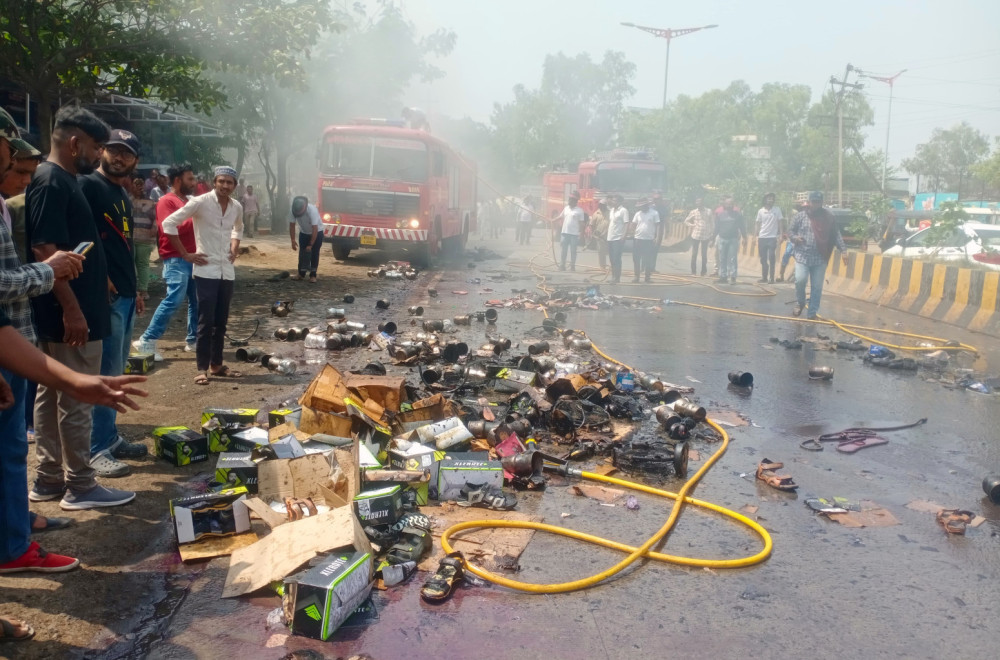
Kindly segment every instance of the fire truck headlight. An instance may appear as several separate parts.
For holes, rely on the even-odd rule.
[[[412,218],[409,220],[409,224],[410,228],[415,229],[419,228],[420,224],[420,220],[416,218]]]
[[[324,213],[322,217],[323,222],[330,222],[332,219],[332,215],[329,213]]]

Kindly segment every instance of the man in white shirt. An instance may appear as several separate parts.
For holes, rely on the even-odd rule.
[[[633,252],[634,274],[633,282],[639,282],[641,271],[645,273],[645,282],[650,283],[654,265],[654,257],[657,249],[656,240],[660,220],[659,215],[648,199],[641,199],[637,204],[638,210],[635,214],[632,221],[635,227],[633,237]]]
[[[258,232],[257,223],[260,211],[257,198],[252,185],[247,185],[244,194],[238,198],[242,207],[243,207],[245,232],[247,236],[252,237]]]
[[[522,245],[528,245],[530,242],[532,227],[535,221],[534,204],[534,199],[530,194],[524,197],[521,205],[518,209],[516,231],[516,240]]]
[[[628,212],[624,205],[624,198],[620,195],[615,195],[612,200],[612,204],[609,214],[609,225],[607,237],[608,252],[611,266],[612,284],[616,284],[620,282],[622,266],[622,258],[628,222]]]
[[[779,236],[782,232],[783,218],[780,208],[775,206],[775,193],[767,193],[763,199],[763,205],[758,211],[755,224],[758,235],[758,249],[762,270],[762,276],[758,283],[775,283],[776,251]]]
[[[575,271],[575,265],[579,240],[584,224],[584,211],[578,206],[579,194],[574,191],[569,197],[561,214],[557,217],[557,221],[561,221],[561,261],[559,269],[564,272],[566,269],[567,251],[570,255],[570,270]]]
[[[184,260],[193,264],[192,272],[196,286],[199,315],[196,346],[197,366],[199,373],[194,382],[202,385],[209,384],[210,377],[225,378],[237,378],[243,375],[223,364],[223,348],[235,278],[234,262],[237,257],[243,232],[243,208],[232,196],[237,183],[236,171],[227,165],[215,168],[213,184],[215,190],[190,198],[185,205],[164,219],[162,227],[172,246]],[[188,217],[192,219],[197,252],[192,254],[185,249],[178,235],[178,226]]]
[[[291,279],[304,280],[308,269],[310,283],[316,283],[318,265],[323,238],[320,215],[317,207],[309,203],[306,196],[298,196],[293,199],[288,220],[292,251],[299,249],[298,270],[298,275]],[[298,233],[298,240],[299,246],[296,241],[296,229]]]

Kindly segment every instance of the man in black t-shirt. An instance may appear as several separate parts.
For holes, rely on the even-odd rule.
[[[41,350],[71,369],[90,375],[99,375],[103,339],[110,335],[110,311],[108,297],[108,274],[104,250],[88,203],[77,182],[76,175],[92,173],[99,158],[101,144],[109,138],[109,127],[88,110],[67,105],[56,113],[49,157],[38,169],[26,192],[27,238],[30,249],[29,258],[41,262],[60,249],[74,249],[79,243],[91,243],[82,274],[71,283],[57,282],[52,293],[32,299]],[[134,499],[134,493],[105,488],[97,484],[94,470],[90,464],[91,406],[46,386],[39,385],[35,408],[37,476],[29,497],[33,502],[61,499],[60,507],[67,511],[121,505]]]
[[[108,290],[110,302],[110,334],[103,340],[100,374],[106,376],[122,376],[128,358],[136,313],[144,312],[144,301],[137,297],[137,277],[134,256],[132,203],[125,186],[130,184],[130,176],[138,161],[140,142],[131,132],[114,128],[104,146],[97,171],[78,178],[80,187],[89,204],[104,250],[108,267]],[[128,475],[130,467],[119,459],[140,458],[148,454],[145,445],[127,442],[118,432],[116,424],[117,412],[111,408],[96,405],[92,414],[91,449],[91,465],[100,477],[115,477]]]

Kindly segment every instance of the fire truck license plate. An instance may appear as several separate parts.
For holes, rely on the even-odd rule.
[[[376,236],[372,235],[360,235],[360,244],[368,246],[376,246]]]

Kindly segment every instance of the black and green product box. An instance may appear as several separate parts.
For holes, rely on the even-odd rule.
[[[489,460],[488,452],[449,452],[432,467],[429,497],[440,501],[464,499],[460,492],[468,484],[494,486],[501,489],[504,481],[502,462]]]
[[[249,510],[245,504],[247,489],[242,487],[171,500],[170,510],[174,523],[179,543],[188,543],[211,537],[225,537],[245,532],[250,529]]]
[[[249,493],[254,494],[258,493],[258,463],[252,460],[250,452],[225,452],[219,454],[215,474],[215,480],[219,483],[245,487]]]
[[[364,491],[353,498],[354,509],[357,516],[362,525],[394,525],[403,514],[402,495],[401,497],[402,488],[399,484],[377,489]]]
[[[146,374],[154,369],[155,363],[153,354],[135,354],[128,357],[124,369],[124,374]]]
[[[273,428],[286,423],[291,423],[298,427],[301,419],[302,407],[286,408],[273,410],[268,413],[268,427]]]
[[[201,419],[202,431],[209,441],[209,451],[213,453],[220,453],[230,451],[248,451],[245,449],[233,449],[232,436],[255,425],[259,410],[255,409],[223,409],[211,408],[203,411]]]
[[[208,460],[208,441],[204,436],[183,426],[176,427],[159,427],[153,430],[155,455],[170,462],[176,466],[183,466]]]
[[[257,427],[251,427],[233,434],[230,437],[230,444],[229,451],[236,452],[251,452],[259,448],[268,446],[269,442],[268,431]]]
[[[372,589],[373,561],[371,553],[351,551],[332,554],[316,566],[286,579],[284,584],[283,609],[291,630],[295,634],[326,641],[368,597]]]

